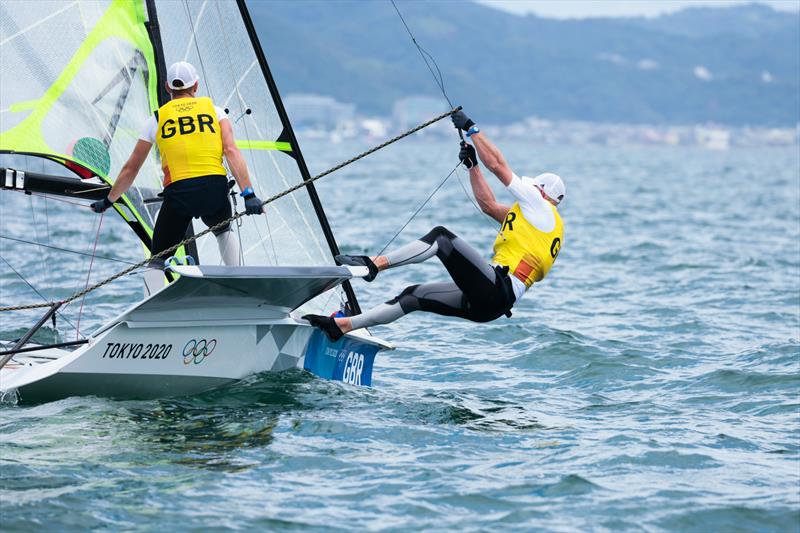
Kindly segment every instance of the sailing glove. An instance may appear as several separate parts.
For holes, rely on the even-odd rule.
[[[464,165],[467,169],[471,169],[472,167],[477,165],[478,160],[475,149],[473,146],[463,141],[461,143],[461,148],[459,154],[459,159]]]
[[[106,210],[114,204],[110,201],[108,197],[105,197],[104,199],[93,202],[90,206],[92,210],[96,213],[102,213],[106,211]]]
[[[253,193],[244,196],[245,204],[245,211],[247,215],[254,215],[263,213],[263,209],[261,200]]]
[[[469,131],[471,127],[475,125],[475,122],[470,119],[463,111],[457,111],[450,116],[456,128],[460,129],[464,131]]]

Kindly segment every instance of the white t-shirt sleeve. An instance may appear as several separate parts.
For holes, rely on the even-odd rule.
[[[144,125],[140,132],[139,139],[149,143],[154,144],[155,142],[157,126],[158,126],[155,116],[150,116]]]
[[[224,109],[220,107],[215,105],[214,107],[217,115],[217,119],[220,123],[223,120],[229,120],[229,118],[227,114]]]
[[[553,213],[551,205],[542,195],[536,187],[532,178],[524,177],[520,177],[512,173],[512,179],[507,188],[518,201],[522,212],[526,220],[543,232],[551,232],[555,226],[555,217]]]
[[[512,179],[507,188],[517,199],[521,204],[526,204],[532,207],[537,206],[543,202],[546,202],[539,192],[536,188],[532,179],[527,177],[522,178],[513,173],[512,174]]]

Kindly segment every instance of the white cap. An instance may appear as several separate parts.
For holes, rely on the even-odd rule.
[[[559,203],[565,198],[565,186],[562,180],[558,175],[551,173],[544,173],[533,178],[535,185],[541,187],[546,195],[558,203]]]
[[[192,87],[199,79],[197,72],[193,65],[187,62],[182,61],[172,64],[167,71],[167,82],[169,87],[174,90],[183,90]]]

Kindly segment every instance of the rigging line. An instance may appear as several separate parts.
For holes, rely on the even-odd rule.
[[[89,257],[89,265],[87,271],[87,279],[92,268],[94,258],[96,254],[96,240],[95,241],[94,245],[92,245],[90,240],[90,246],[86,250],[91,250],[91,254],[88,251],[81,255]],[[97,219],[98,222],[96,226],[97,228],[97,232],[96,239],[99,235],[100,228],[102,224],[104,214],[100,214],[102,215]],[[76,300],[72,300],[68,302],[66,301],[62,302],[62,309],[65,309]],[[80,322],[80,313],[79,311],[78,320],[78,326]],[[83,305],[83,301],[81,301],[81,312]],[[87,283],[88,285],[88,278]]]
[[[49,210],[48,199],[46,195],[43,196],[43,201],[45,209],[45,222],[46,224],[45,229],[47,242],[48,246],[51,242],[51,234],[49,228]],[[54,297],[52,284],[50,290],[50,296],[52,300]],[[48,264],[50,262],[50,256],[49,251],[46,255]]]
[[[445,183],[456,171],[462,163],[460,160],[457,164],[447,175],[416,210],[411,216],[386,244],[377,255],[380,256],[402,232],[408,225],[427,204]]]
[[[394,0],[390,0],[394,8],[401,20],[405,28],[419,52],[422,58],[435,80],[448,104],[453,107],[451,102],[447,95],[444,87],[443,76],[437,62],[434,57],[419,45]],[[481,210],[472,197],[466,189],[461,179],[460,173],[457,171],[457,179],[466,197],[481,215],[492,222],[494,228],[494,220]],[[438,76],[434,72],[424,55],[429,57],[436,69]],[[459,134],[462,140],[464,140],[463,133],[459,130]]]
[[[57,196],[51,196],[46,194],[38,193],[30,193],[31,196],[41,197],[50,199],[77,206],[83,208],[89,209],[91,207],[88,205],[83,203],[75,202],[61,198]],[[28,194],[23,191],[18,191],[24,194]]]
[[[317,237],[317,233],[312,226],[305,214],[305,210],[301,206],[297,198],[293,196],[291,198],[292,202],[296,207],[300,217],[305,225],[309,230],[320,252],[325,256],[326,252]],[[254,188],[257,192],[266,194],[266,189],[263,188],[258,178],[258,167],[256,164],[255,151],[249,150],[249,157],[253,167],[252,172],[256,179],[254,184]],[[274,156],[272,151],[268,151],[268,155],[278,175],[285,186],[290,187],[289,182],[280,167]],[[255,129],[257,139],[265,139],[266,137],[259,128],[258,123],[254,122],[253,125]],[[242,96],[237,87],[236,90],[242,109],[248,109],[247,103]],[[243,125],[247,139],[251,140],[246,120]],[[278,209],[275,209],[274,213],[286,223],[287,222]],[[274,243],[271,231],[269,234],[271,244],[274,252]],[[266,245],[264,243],[264,251],[267,255]],[[294,231],[293,227],[289,226],[290,230]],[[310,254],[306,253],[311,258]]]
[[[31,211],[31,218],[33,223],[34,235],[37,241],[39,240],[38,231],[38,224],[36,220],[36,210],[34,206],[34,201],[31,195],[29,204]],[[43,280],[49,280],[47,264],[49,263],[49,256],[47,254],[40,254],[40,260]],[[53,299],[53,288],[52,284],[47,288],[51,299]]]
[[[86,283],[85,288],[88,287],[94,259],[96,252],[101,230],[102,224],[104,217],[104,213],[101,213],[99,220],[95,239],[92,251],[92,255],[87,272]],[[76,329],[76,340],[79,340],[80,334],[79,328],[86,295],[84,295],[81,300],[80,308],[78,314]]]
[[[48,244],[49,244],[51,240],[49,226],[49,217],[48,200],[46,196],[44,196],[43,201],[45,209],[45,231]],[[57,329],[53,326],[53,341],[54,343],[58,342],[58,333]],[[53,286],[51,283],[50,288],[50,297],[53,301],[54,295]],[[45,255],[48,265],[50,262],[50,254],[48,249]],[[42,160],[42,167],[44,167],[44,163]],[[38,235],[36,238],[38,239]]]
[[[454,107],[446,93],[444,85],[442,73],[432,55],[422,48],[411,31],[402,14],[396,4],[394,0],[390,0],[394,8],[401,20],[405,28],[425,63],[448,104],[452,108]],[[425,56],[429,56],[438,73],[438,78],[427,58]]]
[[[215,8],[223,39],[223,43],[228,62],[229,75],[234,85],[234,90],[237,96],[239,103],[241,112],[246,113],[249,108],[242,95],[239,86],[240,81],[244,81],[244,75],[239,79],[236,78],[233,67],[233,62],[231,58],[228,36],[218,2],[215,2]],[[268,235],[276,267],[279,263],[277,253],[267,211],[264,209],[264,218]],[[258,174],[258,167],[256,163],[254,150],[250,150],[249,154],[252,166],[252,171],[255,183],[255,187],[261,192],[260,180]],[[257,219],[253,223],[259,238],[259,242],[264,241]],[[248,140],[252,140],[249,132],[248,123],[246,119],[242,123],[245,132],[245,136]],[[242,242],[240,238],[240,251],[242,256],[242,260],[241,264],[244,264],[244,255]],[[269,252],[264,245],[264,252],[267,257]],[[252,66],[246,70],[249,72]],[[260,131],[256,128],[256,129],[260,136]]]
[[[269,221],[269,217],[267,216],[266,207],[264,210],[264,219],[267,227],[267,231],[271,246],[276,267],[279,263],[279,262],[271,228]],[[254,225],[256,229],[259,236],[259,240],[264,239],[259,228],[257,222]],[[242,248],[241,241],[240,242],[240,249]]]
[[[268,198],[261,203],[262,207],[288,195],[337,171],[433,124],[453,114],[462,108],[457,107],[439,115],[380,144],[375,146],[312,177],[305,181],[300,182]],[[162,251],[88,287],[83,290],[72,295],[61,302],[64,304],[71,303],[86,294],[127,275],[139,268],[149,264],[154,259],[165,258],[183,246],[224,227],[246,215],[246,211],[237,213],[215,225],[201,232],[186,238],[182,241]],[[44,304],[29,304],[14,306],[0,307],[0,312],[32,309],[52,306],[52,302]]]
[[[4,239],[51,249],[58,251],[70,253],[85,256],[92,256],[89,253],[72,249],[64,248],[53,245],[41,243],[42,242],[31,241],[17,238],[2,234],[0,234],[0,239]],[[115,257],[105,256],[98,256],[96,258],[131,265],[136,264],[131,261],[120,259]]]
[[[469,193],[466,188],[461,179],[461,174],[457,171],[456,173],[457,179],[462,190],[470,202],[475,208],[492,226],[493,231],[496,231],[496,221],[483,211],[477,204],[473,198]]]
[[[0,254],[0,259],[34,292],[43,300],[47,303],[47,300],[37,288],[33,285],[18,271]],[[56,311],[58,315],[71,326],[74,327],[74,324],[70,321],[59,311]],[[40,305],[37,307],[51,307],[54,302],[48,302],[47,304]]]
[[[76,205],[79,207],[82,207],[86,209],[90,209],[90,206],[77,202],[71,202],[57,196],[50,196],[49,194],[45,194],[36,192],[26,192],[20,189],[6,189],[6,192],[12,193],[23,194],[27,196],[35,196],[41,198],[49,198],[50,200],[54,200],[58,202],[64,202],[65,204]]]
[[[194,22],[192,19],[191,13],[189,6],[188,0],[184,0],[183,3],[192,32],[192,36],[203,76],[203,80],[210,97],[214,100],[210,85],[199,48],[195,30]],[[203,4],[198,15],[198,23],[204,11],[207,4],[207,0]]]

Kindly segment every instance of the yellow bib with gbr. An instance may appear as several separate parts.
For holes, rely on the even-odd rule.
[[[176,181],[209,175],[226,175],[226,171],[222,163],[223,150],[220,124],[212,100],[206,97],[199,98],[180,98],[170,101],[158,109],[158,127],[156,137],[156,142],[161,158],[165,187]]]
[[[528,287],[544,278],[552,266],[560,250],[563,238],[563,223],[555,207],[551,206],[555,219],[555,228],[550,232],[543,232],[531,224],[524,218],[519,203],[515,203],[509,211],[494,244],[494,262],[501,265],[508,266],[511,273]]]

